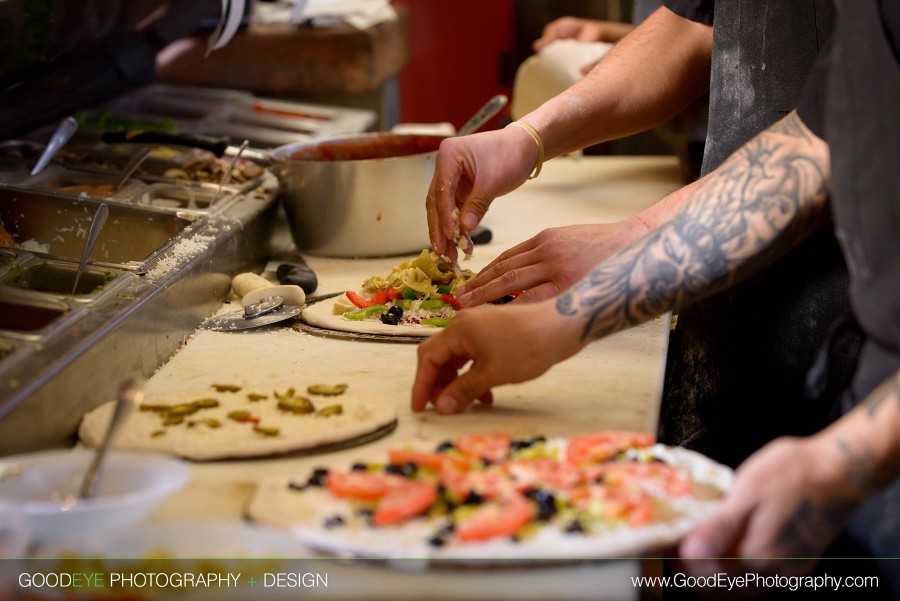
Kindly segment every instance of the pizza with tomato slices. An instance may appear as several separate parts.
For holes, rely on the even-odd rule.
[[[328,298],[312,304],[303,310],[300,318],[310,325],[331,330],[391,336],[429,336],[438,332],[450,322],[460,306],[454,296],[456,289],[474,275],[470,270],[466,270],[424,249],[417,258],[399,264],[387,276],[371,276],[364,281],[359,291],[349,291],[334,298]]]
[[[396,448],[381,462],[361,461],[343,469],[325,469],[262,481],[248,507],[248,515],[257,522],[289,530],[311,548],[330,554],[375,558],[413,558],[491,561],[527,559],[554,561],[643,555],[675,544],[718,504],[731,483],[733,471],[693,451],[654,443],[652,434],[608,431],[559,439],[518,440],[503,434],[466,434],[432,449]]]

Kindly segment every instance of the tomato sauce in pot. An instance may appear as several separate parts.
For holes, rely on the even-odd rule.
[[[350,139],[324,143],[300,149],[290,155],[291,160],[306,161],[348,161],[381,159],[422,154],[437,151],[441,142],[444,138],[440,136],[408,135],[389,135],[381,137],[367,137],[359,139]]]

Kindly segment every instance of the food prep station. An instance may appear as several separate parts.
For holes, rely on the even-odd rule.
[[[116,189],[123,166],[143,147],[131,144],[107,144],[101,141],[102,127],[153,126],[197,134],[228,135],[240,140],[252,130],[254,143],[261,148],[315,136],[363,131],[375,122],[372,112],[267,100],[243,92],[152,85],[80,114],[83,125],[46,170],[32,177],[31,170],[53,132],[54,124],[0,145],[0,221],[18,243],[16,248],[0,250],[0,454],[71,444],[80,415],[103,399],[114,396],[120,381],[129,375],[151,375],[221,303],[230,291],[231,277],[240,271],[259,270],[267,257],[278,210],[276,175],[241,158],[224,186],[212,166],[225,171],[233,159],[181,147],[155,147],[147,160]],[[76,291],[71,290],[91,219],[101,202],[109,206],[109,215]]]
[[[661,318],[597,343],[534,381],[497,389],[494,408],[477,407],[456,417],[409,411],[409,398],[416,362],[415,344],[319,335],[295,320],[241,332],[213,332],[200,327],[207,318],[239,307],[231,292],[232,276],[249,270],[275,280],[266,263],[274,254],[298,252],[318,276],[320,296],[358,289],[365,277],[385,272],[419,252],[376,228],[387,227],[381,210],[371,215],[372,246],[364,259],[341,249],[358,236],[313,238],[321,229],[303,216],[284,214],[285,183],[299,188],[301,178],[240,160],[248,168],[223,185],[218,177],[234,158],[234,151],[217,160],[182,147],[154,146],[151,155],[119,189],[113,189],[124,167],[142,146],[102,142],[104,128],[155,125],[161,130],[248,142],[256,156],[271,157],[267,149],[366,132],[376,123],[373,112],[259,98],[246,92],[154,84],[82,112],[78,132],[43,174],[28,175],[55,127],[55,122],[0,144],[0,221],[16,240],[17,249],[0,249],[0,457],[40,450],[77,448],[76,433],[83,415],[115,397],[124,379],[144,375],[148,395],[200,390],[218,382],[250,389],[282,389],[315,381],[345,383],[397,408],[398,422],[375,437],[340,448],[256,458],[186,463],[186,487],[159,497],[140,525],[102,532],[104,517],[84,518],[80,531],[60,532],[58,539],[34,541],[28,552],[46,556],[144,557],[160,551],[173,557],[292,557],[272,569],[329,573],[330,588],[302,591],[306,599],[538,599],[639,598],[629,578],[658,568],[639,561],[592,562],[477,569],[408,562],[339,561],[302,546],[284,533],[261,529],[246,522],[247,505],[262,480],[322,468],[344,468],[361,457],[376,457],[404,444],[436,445],[461,433],[504,431],[517,437],[560,436],[606,429],[652,431],[656,425],[669,328],[668,318]],[[541,177],[495,202],[485,224],[493,236],[464,267],[477,271],[506,250],[548,227],[626,219],[680,186],[679,167],[674,157],[563,157],[545,164]],[[71,290],[91,219],[102,201],[111,211],[77,290]],[[335,204],[323,200],[313,209],[359,214],[370,185],[352,185],[354,200]],[[388,203],[399,181],[419,180],[433,165],[433,152],[412,172],[397,172],[381,192]],[[404,215],[403,231],[427,245],[423,207],[420,218]],[[226,598],[257,599],[260,593],[244,587]],[[296,590],[269,590],[265,598],[297,598]],[[312,227],[307,239],[298,239],[304,227]],[[340,171],[331,180],[351,180]]]

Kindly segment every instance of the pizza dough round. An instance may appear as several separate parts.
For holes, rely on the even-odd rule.
[[[397,419],[396,408],[390,403],[370,400],[362,391],[354,391],[352,386],[339,396],[313,396],[300,389],[296,394],[308,398],[316,409],[340,404],[342,413],[325,416],[314,413],[297,414],[278,409],[278,400],[272,391],[259,390],[268,398],[250,402],[246,395],[252,391],[218,392],[209,389],[156,395],[146,398],[143,405],[184,405],[203,399],[215,399],[219,406],[200,409],[184,417],[183,423],[166,426],[162,424],[163,418],[158,412],[149,410],[134,411],[121,426],[112,443],[114,448],[158,451],[197,461],[241,457],[259,457],[298,451],[308,451],[345,443],[362,442],[390,431]],[[115,402],[109,402],[85,415],[79,427],[79,438],[88,446],[99,446],[113,414]],[[255,421],[240,422],[227,416],[234,411],[248,411]],[[271,429],[277,429],[277,435],[271,435]]]
[[[301,319],[310,325],[326,329],[358,333],[397,336],[428,337],[439,333],[443,328],[430,326],[403,324],[393,326],[370,320],[353,321],[346,319],[341,315],[334,315],[332,309],[336,299],[332,297],[317,302],[306,307],[300,315]]]
[[[262,524],[289,530],[298,540],[309,547],[331,555],[386,559],[403,558],[479,561],[479,565],[525,559],[550,561],[639,556],[674,545],[714,509],[721,498],[671,497],[665,500],[669,517],[664,521],[637,527],[609,526],[590,534],[568,534],[551,525],[545,525],[534,535],[516,543],[505,537],[477,543],[462,543],[451,541],[441,547],[434,547],[426,542],[435,534],[436,522],[420,517],[397,526],[371,527],[363,520],[350,517],[340,528],[328,528],[323,525],[331,516],[354,516],[351,503],[334,497],[323,487],[307,487],[300,491],[290,489],[289,484],[306,482],[310,474],[300,474],[294,477],[271,478],[261,482],[248,505],[247,514],[253,520]],[[691,475],[696,486],[715,491],[719,497],[730,487],[734,471],[693,451],[658,444],[646,450],[672,465],[685,470]]]

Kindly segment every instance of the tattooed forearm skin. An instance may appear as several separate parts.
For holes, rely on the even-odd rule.
[[[582,342],[607,335],[643,322],[669,310],[689,303],[727,287],[780,257],[799,241],[826,223],[829,218],[826,201],[829,164],[827,146],[808,132],[797,115],[793,113],[750,141],[725,162],[696,192],[694,197],[676,217],[647,236],[599,265],[558,299],[556,306],[559,314],[587,318],[582,334]]]

